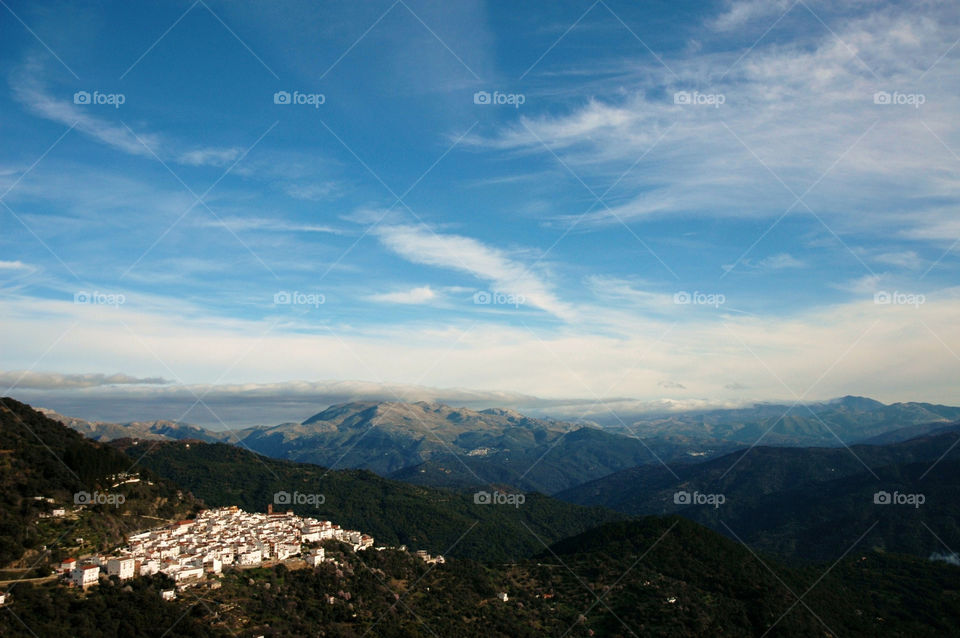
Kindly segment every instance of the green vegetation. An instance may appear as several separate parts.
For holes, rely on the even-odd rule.
[[[200,504],[181,493],[175,485],[148,472],[139,472],[140,481],[112,487],[114,482],[107,477],[130,470],[131,459],[111,447],[93,442],[13,399],[3,398],[0,402],[0,565],[33,566],[43,561],[42,547],[49,546],[50,558],[56,560],[74,551],[90,551],[107,548],[120,542],[125,534],[140,528],[156,526],[158,521],[184,517],[198,508]],[[118,507],[106,504],[75,507],[74,494],[80,491],[123,496],[124,502]],[[64,517],[42,517],[58,507],[68,510]],[[82,547],[77,541],[77,537],[83,539]]]
[[[858,445],[849,450],[841,448],[780,448],[758,447],[694,465],[673,466],[676,476],[664,467],[644,466],[621,472],[558,494],[558,498],[574,503],[605,506],[632,515],[678,513],[726,535],[734,534],[753,547],[785,556],[826,561],[840,557],[860,534],[870,530],[863,541],[864,546],[923,557],[960,545],[960,448],[960,432],[948,431],[889,445]],[[717,509],[708,505],[690,506],[673,502],[677,490],[724,495],[726,502]],[[875,505],[874,493],[922,494],[926,501],[918,508],[902,505]]]
[[[338,524],[373,535],[378,545],[407,545],[412,549],[425,549],[431,552],[480,560],[507,561],[531,555],[544,548],[536,536],[549,543],[623,516],[606,509],[571,505],[537,494],[528,494],[520,507],[474,504],[473,493],[422,487],[385,479],[365,470],[331,471],[316,465],[271,459],[230,445],[183,441],[134,446],[127,440],[114,443],[138,459],[146,451],[139,464],[187,489],[211,507],[235,505],[249,511],[265,511],[278,492],[324,495],[323,505],[292,505],[288,508],[301,515],[326,518]],[[463,533],[476,524],[471,534]]]
[[[204,585],[182,592],[174,603],[159,603],[163,581],[137,581],[131,587],[106,585],[84,594],[52,587],[25,588],[10,608],[39,635],[85,637],[104,635],[158,636],[175,623],[170,635],[206,636],[451,637],[483,635],[493,637],[594,636],[938,636],[955,635],[960,622],[960,599],[956,588],[958,568],[897,556],[857,551],[828,572],[829,564],[789,569],[767,558],[759,559],[744,547],[685,519],[674,517],[614,523],[558,543],[535,558],[501,565],[454,559],[443,565],[431,566],[405,552],[370,550],[356,554],[328,542],[327,555],[337,560],[314,569],[262,568],[226,572],[215,590]],[[7,620],[5,636],[29,636],[28,630]],[[507,592],[509,600],[498,600],[497,592]]]

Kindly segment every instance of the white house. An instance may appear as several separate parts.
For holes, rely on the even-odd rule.
[[[277,560],[284,560],[291,556],[298,555],[301,551],[301,547],[299,543],[279,543],[276,548],[276,556]]]
[[[75,569],[72,573],[72,579],[74,584],[79,587],[84,588],[97,584],[99,579],[100,569],[99,565],[88,565]]]
[[[133,578],[135,575],[135,560],[133,557],[125,556],[117,558],[110,558],[107,562],[107,572],[109,576],[117,576],[121,581]]]
[[[174,576],[174,580],[178,583],[201,579],[204,574],[203,567],[184,567],[177,572]]]
[[[156,560],[151,559],[149,560],[145,560],[140,563],[139,572],[139,576],[150,576],[158,573],[160,569],[160,563]]]
[[[509,599],[508,593],[504,592],[500,592],[497,594],[497,598],[503,602],[507,602]]]
[[[176,593],[174,589],[165,590],[161,591],[161,599],[167,601],[171,601],[176,599]]]
[[[366,534],[362,534],[359,542],[355,547],[354,551],[363,550],[372,547],[374,543],[374,538],[371,536]]]
[[[62,573],[67,574],[71,574],[77,565],[77,560],[71,557],[66,559],[61,562],[59,570]]]
[[[241,554],[239,557],[239,565],[259,565],[262,561],[262,554],[260,550],[254,550]]]
[[[324,561],[325,555],[325,550],[321,547],[306,555],[305,559],[308,566],[315,567],[319,565]]]

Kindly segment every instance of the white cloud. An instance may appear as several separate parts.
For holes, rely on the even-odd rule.
[[[956,215],[960,185],[955,154],[946,148],[960,149],[960,84],[948,57],[937,62],[955,41],[960,15],[947,4],[928,4],[920,14],[908,6],[883,6],[865,1],[845,8],[848,13],[836,19],[815,6],[828,19],[833,33],[800,6],[789,15],[792,40],[771,36],[746,53],[758,34],[736,32],[737,43],[718,52],[666,59],[676,76],[647,57],[602,85],[591,85],[589,94],[566,109],[521,119],[470,141],[475,147],[538,154],[547,162],[556,163],[545,145],[599,192],[622,176],[613,213],[601,206],[582,219],[578,210],[559,211],[558,217],[567,224],[579,220],[578,228],[670,215],[776,219],[791,207],[794,216],[809,215],[807,205],[836,232],[884,233],[944,242],[958,235]],[[781,6],[734,2],[724,23],[732,29]],[[725,102],[720,106],[674,104],[677,91],[724,95]],[[873,102],[876,91],[924,95],[922,107]],[[643,155],[641,162],[625,176],[624,172]],[[794,200],[809,189],[800,204]]]
[[[919,256],[916,252],[912,251],[900,251],[883,253],[876,255],[873,259],[878,262],[911,270],[917,270],[923,267],[927,262]]]
[[[122,125],[114,124],[91,113],[91,107],[73,104],[73,93],[56,96],[49,94],[40,79],[44,69],[42,64],[36,60],[30,60],[13,72],[10,79],[14,95],[18,101],[35,114],[68,127],[74,125],[76,130],[114,148],[132,155],[147,157],[152,155],[145,145],[156,150],[162,145],[158,135],[141,132],[138,136]]]
[[[437,296],[436,292],[429,286],[422,286],[406,290],[374,295],[370,297],[371,300],[379,302],[406,304],[422,304],[434,300]]]
[[[677,309],[672,294],[667,294],[645,290],[641,288],[647,282],[639,282],[617,277],[595,275],[587,278],[586,283],[588,287],[601,302],[605,308],[626,306],[638,310],[643,310],[649,312],[664,312]]]
[[[50,372],[16,371],[0,371],[0,386],[6,387],[8,392],[15,389],[63,389],[86,388],[119,385],[154,385],[170,384],[169,380],[159,377],[140,378],[120,373],[108,375],[97,373],[73,374],[65,374]]]
[[[801,268],[806,266],[806,262],[788,253],[782,253],[759,259],[744,258],[736,264],[736,268],[763,271],[793,269]],[[729,270],[733,268],[734,264],[728,264],[723,266],[724,270]]]
[[[204,147],[186,150],[175,150],[176,145],[162,135],[144,131],[137,132],[122,123],[114,123],[95,114],[90,105],[75,104],[73,94],[55,95],[50,93],[41,80],[45,68],[37,59],[31,59],[12,72],[10,80],[14,95],[18,101],[35,114],[46,119],[68,126],[104,144],[131,155],[153,158],[155,153],[160,158],[194,166],[209,165],[219,166],[228,164],[241,155],[242,150],[238,148],[226,148]]]
[[[515,393],[558,401],[629,398],[633,402],[655,402],[664,399],[661,380],[682,379],[687,398],[713,404],[751,399],[788,400],[807,391],[809,400],[852,394],[871,396],[885,401],[916,400],[960,404],[956,394],[956,317],[960,312],[960,289],[928,291],[923,305],[875,305],[872,292],[860,301],[809,310],[789,317],[729,315],[718,321],[715,315],[694,317],[680,329],[670,330],[670,321],[637,314],[617,333],[592,334],[584,330],[553,331],[468,322],[411,324],[360,328],[334,323],[320,331],[295,324],[196,316],[172,304],[147,311],[130,302],[118,308],[101,308],[33,298],[12,298],[4,304],[4,330],[0,335],[0,348],[9,367],[28,368],[37,359],[36,343],[51,343],[51,335],[64,335],[44,357],[43,367],[79,375],[94,360],[100,368],[129,371],[137,379],[156,377],[190,385],[221,378],[224,385],[265,384],[306,379],[361,379],[371,383],[416,384]],[[750,389],[751,397],[728,387],[731,378]]]
[[[770,23],[777,17],[783,14],[791,5],[795,4],[794,0],[735,0],[727,2],[727,9],[710,22],[711,27],[719,31],[730,31],[741,28],[761,18],[771,18]]]
[[[196,166],[219,166],[228,165],[242,155],[243,150],[237,147],[232,148],[204,148],[192,150],[181,154],[179,158],[180,163]]]
[[[314,201],[322,201],[338,195],[342,188],[336,182],[329,182],[309,183],[290,183],[283,186],[284,192],[291,197],[301,200]]]
[[[200,226],[214,228],[227,227],[235,232],[256,230],[278,232],[299,232],[340,234],[341,231],[331,226],[290,221],[283,218],[239,217],[222,216],[218,219],[206,219],[196,223]]]
[[[549,285],[538,273],[534,264],[527,265],[508,256],[504,250],[490,246],[469,237],[451,234],[438,234],[427,228],[402,225],[380,225],[373,231],[385,247],[411,262],[449,269],[467,273],[491,285],[494,291],[523,296],[527,304],[565,319],[574,318],[573,308],[558,298]]]
[[[12,261],[8,261],[0,260],[0,271],[5,270],[11,271],[12,270],[29,270],[33,268],[19,260]]]

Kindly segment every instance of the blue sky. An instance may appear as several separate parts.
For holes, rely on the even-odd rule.
[[[850,393],[894,400],[956,401],[958,292],[959,34],[960,8],[949,2],[901,3],[737,0],[713,3],[558,2],[527,5],[475,2],[256,3],[236,2],[99,3],[5,2],[0,9],[0,317],[0,378],[8,393],[57,407],[69,396],[101,400],[214,396],[299,397],[319,404],[349,395],[482,401],[568,410],[606,400],[634,409],[822,398]],[[212,411],[182,414],[160,402],[145,416],[219,421]]]

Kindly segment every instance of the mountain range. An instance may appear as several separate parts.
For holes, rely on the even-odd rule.
[[[334,405],[300,422],[217,431],[179,422],[153,421],[121,424],[85,421],[46,411],[49,416],[98,441],[128,438],[153,440],[194,440],[229,443],[274,458],[318,464],[325,467],[367,469],[383,476],[427,486],[464,488],[492,483],[509,485],[516,489],[554,494],[635,466],[685,465],[694,464],[756,444],[796,447],[812,446],[835,447],[857,443],[890,443],[916,437],[960,419],[960,408],[921,403],[896,403],[888,405],[868,398],[848,396],[836,400],[798,405],[758,404],[748,408],[702,411],[636,419],[631,425],[602,426],[592,422],[576,422],[527,417],[513,410],[456,408],[433,402],[356,402]]]
[[[853,530],[869,531],[863,542],[879,549],[923,556],[950,551],[960,542],[960,422],[903,442],[880,445],[855,445],[847,448],[783,448],[759,446],[699,463],[669,467],[649,465],[624,470],[555,494],[558,499],[580,504],[607,507],[630,515],[679,514],[768,552],[809,559],[828,559],[842,554]],[[877,493],[923,496],[923,503],[915,507],[874,502]],[[722,495],[722,504],[698,504],[678,495]]]
[[[0,636],[158,635],[172,627],[183,636],[380,635],[390,636],[465,635],[481,630],[489,636],[768,635],[938,636],[955,634],[960,621],[956,566],[927,557],[936,540],[952,546],[960,537],[948,524],[957,519],[960,423],[899,443],[841,448],[759,448],[669,468],[662,465],[638,467],[560,494],[568,500],[605,500],[625,513],[529,493],[521,507],[477,503],[469,492],[409,485],[362,470],[329,470],[315,464],[273,459],[227,443],[121,438],[108,445],[83,437],[24,404],[0,399],[0,481],[5,501],[0,524],[0,568],[29,564],[6,588],[11,613],[0,613]],[[282,566],[226,570],[215,586],[185,591],[174,601],[161,601],[160,592],[173,586],[164,576],[139,578],[126,585],[106,581],[86,592],[23,577],[44,574],[69,552],[105,550],[120,543],[125,533],[189,516],[203,506],[234,505],[262,512],[278,490],[324,493],[322,504],[293,504],[294,510],[372,532],[381,543],[404,543],[448,555],[444,565],[429,565],[407,552],[391,550],[354,553],[331,540],[325,549],[335,561],[310,570]],[[70,502],[71,492],[83,488],[110,491],[135,467],[138,482],[121,484],[130,499],[118,510],[100,506],[74,508],[65,520],[43,518],[53,505]],[[720,507],[671,507],[673,490],[723,489],[728,500]],[[879,487],[906,492],[923,487],[926,501],[921,508],[873,504],[868,492]],[[675,512],[667,516],[625,517],[643,509]],[[70,526],[76,524],[87,539],[78,547]]]
[[[866,397],[847,396],[827,401],[799,403],[795,405],[760,403],[745,408],[702,411],[638,418],[627,428],[618,423],[608,426],[616,431],[629,433],[644,438],[665,435],[682,435],[697,439],[705,437],[748,445],[760,442],[766,445],[787,446],[837,446],[854,444],[910,426],[953,422],[960,419],[960,407],[913,402],[883,403]]]

